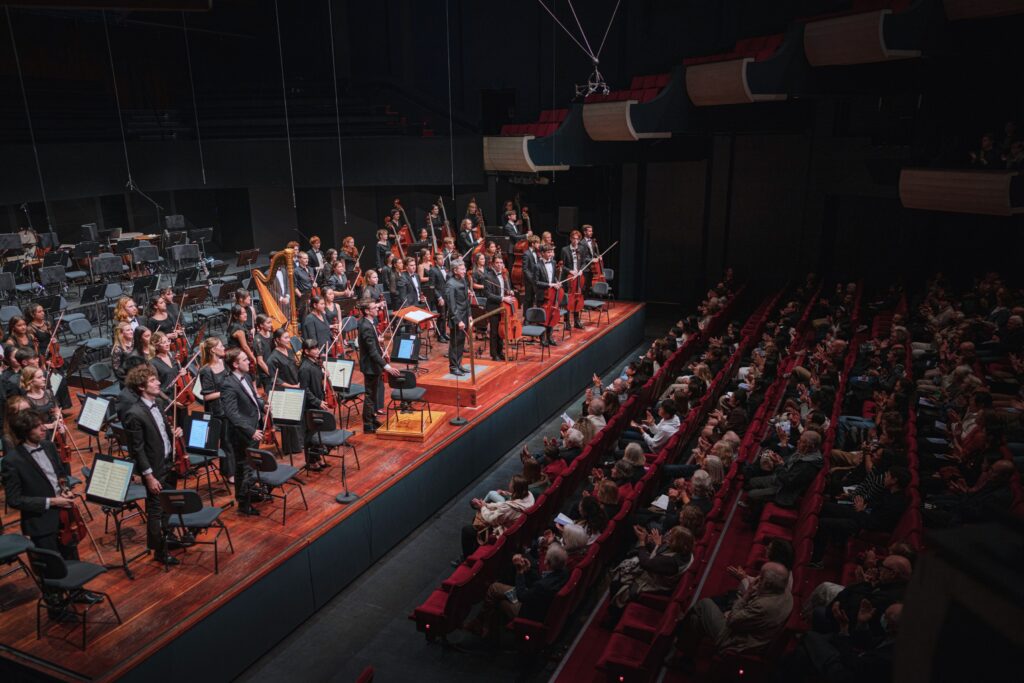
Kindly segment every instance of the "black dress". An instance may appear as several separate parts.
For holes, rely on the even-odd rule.
[[[315,409],[320,410],[322,403],[325,399],[323,371],[319,364],[315,363],[308,358],[304,358],[299,368],[299,384],[306,393],[306,410]],[[305,440],[307,445],[312,441],[313,432],[305,434]]]
[[[245,338],[248,342],[248,327],[236,321],[230,324],[227,330],[227,339],[226,348],[242,348],[240,343],[237,338],[236,332],[242,332]]]
[[[146,319],[146,327],[150,329],[153,332],[161,332],[165,334],[171,334],[175,329],[175,319],[168,314],[166,318],[162,320],[157,320],[154,318],[150,317]]]
[[[253,352],[257,358],[262,358],[267,367],[270,368],[270,355],[273,349],[273,336],[265,337],[256,332],[253,339]],[[257,367],[258,385],[264,389],[264,391],[268,391],[270,382],[272,377]]]
[[[299,385],[298,367],[290,354],[286,355],[275,348],[270,355],[268,362],[271,377],[277,376],[277,389],[283,389],[283,383],[295,386]],[[282,425],[279,427],[281,434],[281,444],[282,452],[286,454],[293,454],[303,451],[303,429],[301,425],[297,426],[286,426]]]
[[[235,462],[231,448],[230,439],[224,438],[226,434],[226,429],[223,418],[224,414],[220,397],[211,400],[206,398],[209,394],[222,392],[223,382],[227,375],[227,368],[215,373],[209,364],[200,368],[198,380],[201,386],[201,394],[203,399],[205,412],[214,417],[220,418],[222,423],[221,448],[225,453],[226,457],[221,458],[220,469],[223,476],[228,477],[235,475]]]
[[[158,375],[161,385],[161,389],[168,397],[172,397],[175,392],[175,384],[180,368],[180,364],[171,356],[169,365],[163,361],[160,357],[154,357],[151,362]]]

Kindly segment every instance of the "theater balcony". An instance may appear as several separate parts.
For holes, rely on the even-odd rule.
[[[984,171],[980,170],[907,168],[901,171],[899,183],[899,196],[904,207],[913,209],[999,216],[1010,216],[1024,213],[1024,183],[1018,171]]]
[[[756,37],[740,40],[730,52],[684,59],[686,90],[690,100],[696,106],[714,106],[785,100],[794,82],[806,68],[802,55],[802,26],[796,25],[783,34]]]
[[[686,97],[682,68],[677,68],[669,73],[633,77],[629,88],[604,94],[596,94],[586,97],[583,108],[583,123],[589,137],[596,141],[634,141],[653,138],[667,138],[684,128],[686,121],[685,111],[689,104]]]
[[[809,18],[804,28],[804,50],[808,64],[815,67],[867,64],[920,57],[923,37],[932,3],[924,0],[912,4],[909,0],[862,0],[854,3],[850,11]]]

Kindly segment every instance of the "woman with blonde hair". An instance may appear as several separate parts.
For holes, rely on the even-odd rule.
[[[111,359],[111,367],[114,374],[118,381],[123,383],[128,369],[124,367],[124,361],[129,354],[131,354],[134,347],[134,332],[131,324],[126,321],[115,324],[112,342]]]
[[[717,455],[709,455],[704,461],[702,468],[709,476],[712,487],[716,490],[720,487],[724,479],[724,469],[722,460]]]

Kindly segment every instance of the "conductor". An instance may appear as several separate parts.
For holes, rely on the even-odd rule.
[[[456,260],[453,264],[453,276],[447,281],[444,298],[448,303],[448,312],[450,331],[449,354],[449,370],[451,374],[459,376],[466,374],[468,370],[461,365],[467,334],[472,324],[468,284],[466,278],[466,267],[463,262]]]

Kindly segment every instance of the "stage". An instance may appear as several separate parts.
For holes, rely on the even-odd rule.
[[[358,471],[349,455],[349,487],[362,497],[346,507],[334,502],[341,489],[340,465],[318,474],[303,474],[308,512],[296,492],[289,500],[287,526],[281,526],[281,502],[260,503],[260,517],[242,517],[231,507],[222,514],[234,543],[234,555],[221,535],[220,574],[214,574],[212,546],[197,546],[175,554],[184,562],[168,571],[145,556],[131,564],[136,579],[130,581],[121,569],[112,569],[89,586],[110,593],[125,623],[118,627],[108,606],[92,608],[87,651],[80,650],[80,626],[44,622],[43,638],[36,639],[35,605],[38,593],[32,581],[20,572],[0,580],[0,656],[62,680],[229,680],[311,615],[484,471],[551,413],[587,385],[593,372],[602,372],[643,337],[644,307],[638,303],[614,302],[610,324],[590,325],[565,339],[541,362],[538,348],[532,346],[513,363],[484,361],[471,404],[461,401],[461,413],[470,423],[460,428],[447,423],[455,413],[454,400],[432,401],[432,409],[445,415],[425,441],[391,440],[358,433],[353,439],[361,466]],[[448,382],[444,344],[433,347],[429,365],[437,367],[421,376],[425,387],[442,395]],[[113,533],[104,533],[102,512],[90,505],[95,518],[89,525],[108,564],[115,563]],[[143,547],[145,532],[139,518],[127,522],[129,555]],[[83,560],[98,560],[88,540],[80,545]],[[221,490],[216,503],[225,505],[231,497]],[[18,517],[13,510],[3,516],[6,525]],[[74,441],[84,447],[87,435],[78,432]],[[467,378],[460,378],[460,396],[467,390]],[[81,465],[73,455],[75,474]]]

